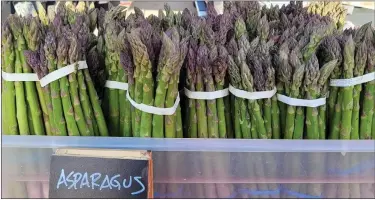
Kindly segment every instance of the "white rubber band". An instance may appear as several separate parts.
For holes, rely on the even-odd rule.
[[[229,90],[228,88],[221,90],[219,90],[211,92],[203,92],[191,91],[186,88],[184,88],[184,93],[188,98],[193,99],[211,100],[218,99],[218,98],[222,98],[229,95]]]
[[[252,100],[263,99],[267,99],[273,97],[276,93],[276,88],[275,88],[272,90],[268,91],[250,92],[242,90],[235,88],[231,85],[229,85],[229,89],[230,93],[237,97]]]
[[[39,81],[38,77],[36,73],[9,73],[2,71],[2,78],[6,81],[10,81],[14,82],[15,81]]]
[[[140,103],[142,104],[135,102],[130,96],[128,91],[126,94],[126,97],[135,108],[144,112],[159,115],[173,115],[176,111],[179,104],[180,100],[179,94],[178,94],[174,104],[173,107],[167,108],[161,108],[147,105]]]
[[[286,104],[293,106],[310,107],[318,107],[326,104],[326,98],[321,98],[312,100],[300,99],[292,98],[284,95],[278,94],[277,95],[278,100]]]
[[[127,90],[128,90],[128,83],[126,83],[115,81],[107,80],[105,84],[105,87],[114,89]]]
[[[43,87],[54,81],[55,81],[76,71],[76,65],[77,64],[73,64],[66,66],[50,73],[40,79],[40,83],[42,87]],[[78,61],[78,68],[77,70],[86,69],[88,68],[86,61]]]
[[[368,82],[375,80],[375,72],[370,73],[366,74],[365,75],[353,78],[347,79],[332,79],[330,82],[330,86],[341,87],[347,87],[357,85]]]

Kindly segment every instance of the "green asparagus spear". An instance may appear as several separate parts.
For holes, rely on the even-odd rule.
[[[124,71],[124,76],[122,80],[123,81],[127,83],[128,83],[128,90],[132,87],[128,80],[130,80],[129,76],[130,74],[131,69],[133,65],[131,54],[131,48],[129,43],[126,38],[124,30],[119,35],[120,42],[119,42],[121,46],[120,49],[120,62]],[[122,129],[123,129],[122,134],[126,137],[131,137],[132,135],[132,113],[131,111],[132,107],[129,100],[125,97],[125,104],[123,105],[119,105],[123,108],[125,108],[123,117],[124,121]],[[122,96],[125,96],[125,92],[124,95]]]
[[[188,90],[195,91],[196,76],[196,46],[193,39],[191,39],[187,57],[187,85],[189,86]],[[197,118],[196,105],[196,100],[194,99],[190,99],[189,97],[188,102],[188,130],[188,134],[189,138],[197,138],[198,136]]]
[[[67,77],[63,77],[59,80],[60,88],[60,92],[64,114],[67,123],[67,127],[68,135],[71,136],[80,136],[80,133],[78,127],[74,118],[74,112],[73,107],[71,101],[69,90],[69,84],[68,79]],[[63,36],[58,40],[57,45],[57,51],[56,49],[57,57],[57,68],[61,68],[67,65],[68,60],[68,56],[69,46],[67,39]]]
[[[64,118],[63,113],[62,103],[60,95],[60,80],[55,81],[50,83],[51,87],[51,95],[52,105],[54,110],[53,114],[54,124],[55,122],[57,128],[56,131],[56,135],[65,136],[67,135],[66,122]],[[53,71],[57,70],[57,66],[56,53],[57,43],[55,34],[51,31],[48,31],[45,40],[44,48],[46,55],[46,56],[48,63],[48,67],[49,73],[53,72]]]
[[[207,116],[208,130],[208,134],[209,138],[219,138],[219,134],[218,119],[217,113],[216,100],[214,99],[212,100],[206,100],[207,106]],[[206,63],[203,60],[201,67],[202,67],[203,75],[203,79],[206,91],[211,92],[215,91],[214,78],[213,80],[212,67],[207,59]],[[205,46],[201,46],[203,47],[198,50],[199,54],[201,49],[201,51],[207,51],[207,53],[201,53],[204,54],[209,54],[209,49]]]
[[[208,132],[207,121],[206,108],[206,104],[205,100],[196,100],[197,119],[198,123],[198,137],[201,138],[207,138],[209,137]],[[208,52],[202,50],[203,48],[201,45],[198,49],[197,54],[197,60],[196,75],[197,73],[196,80],[196,91],[204,91],[203,75],[202,68],[203,63],[204,65],[204,61],[208,56]]]
[[[319,93],[318,80],[320,76],[318,59],[317,58],[315,54],[312,54],[311,58],[310,59],[307,63],[305,72],[304,87],[306,91],[306,99],[316,99],[319,95]],[[307,138],[310,139],[319,139],[319,134],[318,113],[318,108],[314,107],[307,107],[306,110],[306,118],[307,134]]]
[[[250,135],[250,131],[246,131],[245,133],[242,133],[241,124],[241,107],[240,109],[242,99],[234,96],[234,103],[233,101],[234,107],[234,124],[235,138],[243,138],[243,135]],[[233,59],[231,55],[228,58],[229,69],[228,72],[230,77],[230,81],[232,86],[238,88],[242,88],[241,85],[241,78],[239,69],[237,65]]]
[[[354,86],[353,95],[353,113],[351,122],[352,124],[351,136],[349,137],[352,139],[359,139],[360,137],[360,133],[359,135],[360,129],[359,130],[360,122],[360,96],[362,89],[362,85],[360,84],[361,85],[356,85]],[[353,72],[354,77],[362,76],[365,70],[366,63],[367,59],[367,46],[365,42],[363,42],[357,47],[356,48],[355,53],[354,68]]]
[[[99,131],[100,136],[109,136],[109,132],[105,120],[103,112],[101,108],[99,98],[96,91],[92,80],[88,71],[86,70],[84,70],[84,74],[86,83],[88,89],[88,93],[91,103],[96,121]]]
[[[319,52],[318,50],[318,55],[320,59],[324,59],[321,62],[325,63],[332,60],[336,59],[338,60],[337,65],[331,75],[331,79],[339,79],[341,75],[341,69],[342,57],[341,48],[336,37],[334,36],[330,36],[326,38],[325,38],[322,43]],[[323,126],[327,126],[328,130],[331,132],[333,124],[333,120],[336,114],[335,110],[335,106],[338,99],[338,97],[339,87],[329,87],[330,90],[327,104],[328,106],[328,113],[327,118],[328,116],[328,123]]]
[[[218,58],[214,63],[213,68],[215,77],[216,89],[219,90],[223,90],[224,88],[226,71],[227,69],[227,65],[224,59],[220,58]],[[227,138],[227,126],[225,113],[225,109],[224,98],[220,98],[218,99],[217,100],[217,106],[219,130],[219,137],[222,138]]]
[[[178,33],[176,29],[172,29],[172,40],[178,48],[178,59],[176,63],[175,70],[169,82],[168,87],[166,101],[165,103],[166,107],[172,107],[175,103],[178,93],[178,86],[180,74],[180,70],[184,62],[187,51],[187,42],[188,42],[187,38],[183,39],[180,42],[179,39]],[[168,137],[176,137],[176,122],[177,114],[176,111],[173,115],[169,115],[165,116],[165,136]]]
[[[299,49],[297,48],[296,48],[291,51],[290,56],[290,60],[291,64],[294,68],[294,72],[292,77],[292,81],[290,85],[290,91],[289,96],[293,98],[297,98],[299,97],[300,89],[299,89],[302,83],[303,77],[304,77],[305,65],[301,62],[300,57],[301,53]],[[285,139],[291,139],[293,138],[294,130],[294,124],[296,107],[292,106],[288,105],[290,106],[287,106],[287,111],[285,133]]]
[[[76,123],[78,127],[81,136],[82,134],[89,130],[87,124],[86,124],[82,106],[79,98],[77,74],[76,73],[72,73],[68,75],[69,85],[69,90],[73,107],[75,118]],[[78,40],[77,37],[72,35],[69,39],[70,41],[70,45],[68,54],[69,56],[69,62],[72,64],[78,62],[80,45]]]
[[[25,92],[25,87],[23,82],[17,81],[15,82],[16,100],[16,104],[17,118],[20,135],[29,135],[30,133],[27,115],[27,110]],[[14,45],[15,57],[15,73],[22,73],[23,71],[21,55],[20,49],[19,45],[24,45],[21,38],[18,42],[19,37],[23,37],[22,34],[22,30],[20,26],[20,20],[17,16],[13,15],[12,14],[9,18],[10,29],[11,28],[15,43],[12,45]]]
[[[374,110],[375,106],[374,99],[375,84],[375,80],[374,80],[364,84],[364,95],[362,105],[363,109],[362,109],[360,125],[360,139],[373,139],[375,138],[375,117]],[[370,44],[368,44],[367,60],[367,64],[365,72],[370,73],[375,71],[375,47]]]
[[[353,86],[348,86],[350,87],[346,87],[342,88],[342,105],[341,103],[342,111],[341,125],[340,134],[340,139],[350,139],[351,127],[352,129],[351,123],[353,107]],[[354,58],[354,43],[351,35],[346,38],[343,53],[344,60],[343,65],[343,78],[347,79],[352,78],[353,78]]]
[[[159,79],[158,79],[155,97],[155,101],[154,106],[159,107],[164,107],[165,103],[166,96],[168,88],[168,84],[173,73],[173,67],[176,66],[177,59],[178,57],[172,55],[177,51],[176,47],[171,40],[167,35],[163,34],[163,43],[161,51],[162,56],[159,60],[159,64],[164,66],[158,66],[159,72]],[[152,136],[155,137],[164,137],[164,116],[153,115],[153,120],[152,127],[153,131]]]
[[[133,76],[135,81],[134,86],[134,96],[130,97],[134,99],[134,101],[138,103],[142,103],[143,89],[143,76],[141,72],[142,64],[143,62],[147,62],[142,60],[144,58],[139,55],[140,54],[141,54],[136,46],[132,44],[132,34],[136,34],[134,33],[127,35],[129,41],[132,49],[133,58],[135,67],[134,74]],[[140,130],[141,116],[142,112],[140,111],[141,110],[135,109],[134,116],[134,123],[133,136],[136,137],[140,137]]]
[[[26,20],[25,21],[23,28],[24,35],[28,48],[32,51],[37,52],[40,47],[40,43],[42,35],[43,30],[42,25],[39,20],[38,18],[31,18],[31,17]],[[41,85],[37,82],[36,87],[38,94],[40,104],[43,114],[44,124],[47,135],[51,135],[50,124],[50,120],[47,118],[51,118],[51,114],[47,108],[46,101]],[[40,18],[43,24],[45,22]]]
[[[106,50],[106,68],[108,75],[108,80],[117,81],[118,73],[119,56],[116,48],[117,36],[118,32],[117,27],[113,19],[106,28],[105,38]],[[108,91],[108,114],[107,112],[108,127],[115,136],[119,136],[117,135],[120,134],[120,129],[119,131],[120,126],[119,98],[118,89],[106,88]]]
[[[18,125],[17,127],[16,107],[15,84],[14,82],[6,81],[2,80],[2,134],[17,135],[19,134]],[[13,37],[9,25],[9,21],[5,21],[2,28],[2,71],[9,73],[14,73],[15,71],[14,60],[15,62],[15,51]]]

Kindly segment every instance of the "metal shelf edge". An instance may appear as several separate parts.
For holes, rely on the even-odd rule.
[[[159,151],[206,151],[229,152],[375,152],[375,140],[259,140],[237,139],[176,139],[154,138],[137,138],[115,137],[101,137],[47,136],[14,136],[2,135],[2,147],[35,148],[61,148],[65,147],[76,148],[100,148],[144,150]]]

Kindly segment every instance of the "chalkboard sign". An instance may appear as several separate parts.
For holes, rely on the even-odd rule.
[[[105,151],[105,155],[114,155],[107,151],[103,150],[92,150],[97,153],[90,152],[90,155],[82,155],[82,150],[72,152],[72,149],[67,153],[65,149],[64,153],[54,154],[51,159],[49,190],[49,198],[119,198],[124,199],[128,198],[135,199],[144,199],[150,197],[152,188],[152,174],[149,176],[151,164],[150,154],[137,154],[131,153],[132,156],[126,156],[122,155],[117,152],[118,156],[105,156],[98,152]],[[145,155],[144,159],[139,157],[133,155]]]

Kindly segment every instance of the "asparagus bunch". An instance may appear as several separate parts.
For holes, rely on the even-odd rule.
[[[16,108],[19,131],[20,135],[27,135],[32,134],[45,135],[45,131],[40,104],[36,87],[35,82],[15,82],[16,100]],[[36,26],[30,27],[32,30],[29,29],[28,25],[23,26],[29,22],[25,19],[14,15],[10,15],[8,19],[9,19],[9,26],[11,30],[12,34],[14,38],[15,68],[15,73],[32,73],[32,70],[26,61],[24,56],[23,51],[28,49],[28,43],[32,47],[38,43],[38,35]],[[37,34],[30,37],[35,36],[35,38],[28,37],[28,41],[26,43],[25,37],[30,35],[35,33]]]
[[[335,23],[338,30],[342,29],[344,25],[346,16],[347,14],[347,10],[346,10],[341,2],[325,1],[317,1],[310,3],[307,9],[309,13],[318,14],[322,16],[328,16],[333,19]]]
[[[364,109],[362,108],[367,103],[362,93],[366,93],[366,91],[362,91],[362,85],[357,85],[353,86],[336,88],[338,87],[331,87],[331,91],[329,115],[331,124],[329,139],[360,139],[371,138],[371,133],[370,129],[372,120],[369,122],[365,120],[372,118],[372,109]],[[343,59],[343,63],[333,76],[338,79],[346,79],[363,75],[366,70],[366,66],[371,66],[371,50],[373,47],[373,40],[372,31],[370,24],[366,24],[357,30],[346,30],[340,39],[342,48]],[[361,116],[364,116],[365,121],[362,122]],[[366,118],[367,114],[364,113],[369,113],[370,117]],[[370,105],[374,104],[372,100],[369,104]],[[368,83],[371,89],[371,82]],[[335,110],[333,109],[333,105],[335,105]],[[361,111],[363,114],[359,115]]]
[[[42,111],[46,106],[44,118],[48,134],[50,129],[51,135],[69,135],[73,136],[108,135],[108,131],[103,116],[96,92],[87,69],[83,69],[52,82],[38,91],[40,100],[42,105]],[[75,23],[71,25],[68,24],[64,25],[62,18],[58,15],[50,25],[45,30],[37,20],[33,19],[29,22],[30,30],[24,27],[24,32],[27,33],[28,43],[32,48],[28,51],[24,51],[27,62],[37,74],[39,78],[41,78],[52,72],[70,64],[76,64],[78,61],[86,59],[88,27],[83,22],[82,17],[77,15]],[[45,34],[45,38],[40,40],[41,34]]]
[[[82,104],[83,110],[85,116],[85,120],[92,135],[108,136],[108,131],[97,93],[96,94],[94,83],[91,77],[88,69],[84,69],[77,72],[77,76],[78,84],[80,92],[80,100]],[[87,24],[83,21],[84,17],[78,14],[74,25],[71,25],[73,35],[77,40],[77,50],[81,49],[77,53],[77,57],[74,57],[74,53],[73,51],[73,56],[70,60],[73,65],[74,59],[87,60],[86,55],[89,49],[89,29]]]
[[[121,20],[125,20],[125,14],[122,7],[115,7],[106,13],[105,17],[104,26],[105,56],[105,69],[107,77],[107,80],[114,81],[125,82],[125,76],[123,67],[119,66],[120,60],[119,61],[118,37],[120,32],[122,28],[120,23]],[[104,97],[102,106],[105,114],[109,129],[113,131],[113,136],[121,136],[130,135],[129,131],[126,134],[124,129],[125,125],[124,117],[127,111],[123,105],[118,102],[122,101],[125,97],[126,91],[112,88],[104,88]]]

